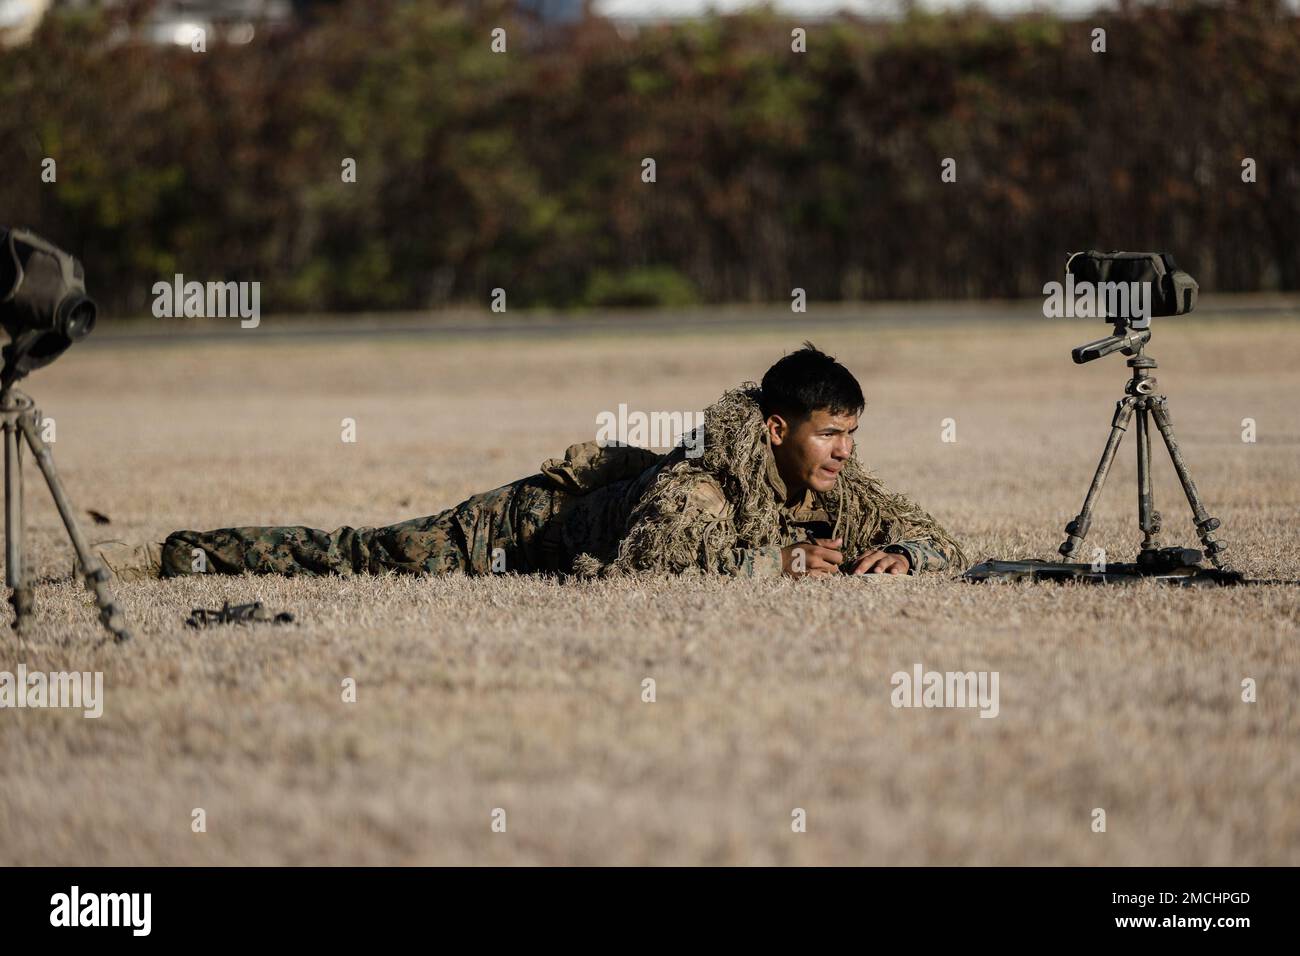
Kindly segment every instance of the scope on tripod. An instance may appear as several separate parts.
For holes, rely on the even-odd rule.
[[[1138,460],[1139,522],[1144,537],[1136,566],[1142,573],[1153,573],[1173,563],[1192,567],[1199,559],[1191,549],[1164,549],[1159,546],[1162,518],[1155,509],[1151,478],[1151,424],[1155,426],[1164,441],[1187,498],[1205,554],[1219,570],[1227,570],[1223,556],[1228,546],[1214,537],[1221,523],[1206,512],[1176,441],[1166,398],[1156,392],[1157,382],[1151,374],[1158,363],[1142,349],[1152,336],[1146,318],[1187,313],[1195,307],[1199,286],[1167,253],[1102,253],[1092,250],[1072,255],[1067,261],[1067,287],[1076,287],[1081,283],[1097,283],[1083,288],[1098,305],[1104,303],[1102,317],[1113,325],[1113,334],[1072,350],[1073,361],[1081,364],[1118,351],[1130,356],[1126,364],[1133,373],[1125,388],[1125,397],[1117,402],[1108,440],[1079,514],[1066,527],[1067,538],[1058,551],[1068,559],[1079,551],[1089,531],[1095,499],[1103,486],[1121,440],[1133,420],[1135,427]],[[1123,307],[1137,300],[1137,309]]]
[[[1074,289],[1086,283],[1097,304],[1100,315],[1115,328],[1112,334],[1074,349],[1071,357],[1077,365],[1117,352],[1134,356],[1150,338],[1149,319],[1156,316],[1169,316],[1187,313],[1195,308],[1200,287],[1194,278],[1179,268],[1171,254],[1090,250],[1073,254],[1067,259],[1066,272],[1069,288]]]
[[[87,587],[94,595],[102,623],[118,641],[130,638],[123,613],[110,592],[108,571],[83,537],[54,465],[52,454],[41,435],[34,401],[14,385],[31,370],[48,365],[95,327],[96,306],[86,293],[84,269],[77,259],[28,230],[0,228],[0,324],[11,339],[0,351],[4,364],[0,371],[0,430],[2,434],[4,467],[5,582],[14,611],[13,627],[21,632],[32,616],[33,590],[23,556],[23,476],[21,451],[24,442],[31,448],[70,538]]]
[[[12,340],[4,348],[3,383],[6,387],[32,370],[50,364],[75,342],[87,336],[94,328],[97,312],[95,304],[86,294],[83,267],[77,259],[28,230],[0,228],[0,324]]]

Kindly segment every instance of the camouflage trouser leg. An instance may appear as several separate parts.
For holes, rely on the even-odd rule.
[[[564,559],[552,521],[575,500],[537,474],[472,497],[439,514],[378,528],[343,527],[330,532],[299,526],[229,528],[203,532],[177,531],[170,535],[163,546],[160,577],[199,573],[312,575],[399,572],[431,574],[462,573],[481,575],[504,571],[524,573],[555,570]]]
[[[452,510],[435,515],[380,528],[342,527],[330,532],[299,526],[243,527],[200,532],[180,530],[169,535],[162,549],[160,577],[197,573],[314,575],[398,572],[437,574],[463,572],[469,568],[463,535]]]

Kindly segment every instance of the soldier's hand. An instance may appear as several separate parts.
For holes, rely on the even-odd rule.
[[[783,574],[795,577],[813,576],[818,577],[839,573],[839,565],[845,560],[839,549],[842,544],[842,539],[816,539],[812,542],[800,543],[781,549],[782,565]]]
[[[851,573],[856,574],[874,573],[907,574],[910,568],[910,562],[906,555],[885,552],[880,550],[873,550],[858,560]]]

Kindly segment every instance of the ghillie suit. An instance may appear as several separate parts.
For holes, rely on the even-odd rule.
[[[903,496],[889,493],[850,457],[830,493],[808,492],[791,507],[771,451],[753,383],[744,383],[705,410],[704,434],[662,456],[641,448],[587,442],[571,446],[563,459],[549,459],[536,474],[474,497],[439,514],[378,528],[343,527],[330,532],[299,526],[227,528],[209,532],[177,531],[163,545],[160,573],[163,577],[194,573],[352,574],[392,570],[415,573],[468,573],[535,572],[607,577],[639,572],[735,574],[767,577],[782,574],[780,548],[818,537],[843,537],[842,553],[851,562],[875,548],[907,555],[913,572],[956,566],[966,560],[956,542],[927,514]]]
[[[615,555],[581,555],[574,568],[584,574],[615,575],[638,571],[684,573],[695,569],[727,573],[764,566],[780,574],[780,548],[817,536],[842,539],[841,549],[848,565],[876,547],[908,555],[913,570],[937,570],[966,561],[959,545],[932,517],[902,495],[891,494],[852,457],[847,460],[830,492],[807,492],[802,502],[790,509],[784,505],[785,487],[776,468],[759,404],[759,388],[752,382],[728,391],[705,411],[704,434],[694,445],[705,450],[699,458],[688,458],[680,447],[659,463],[651,482],[632,509]]]

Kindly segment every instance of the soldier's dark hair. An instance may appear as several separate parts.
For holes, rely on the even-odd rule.
[[[764,375],[761,384],[760,407],[765,418],[775,413],[789,421],[797,421],[807,417],[815,410],[824,409],[835,415],[859,415],[865,407],[865,400],[859,383],[849,370],[806,341],[803,348],[780,359]]]

